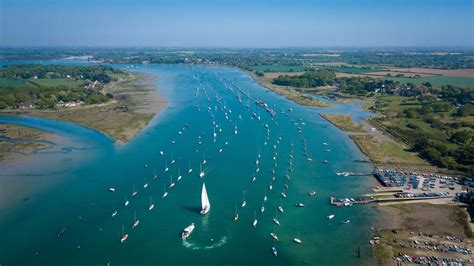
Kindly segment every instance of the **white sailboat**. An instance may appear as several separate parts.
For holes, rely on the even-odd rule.
[[[154,208],[154,204],[152,202],[151,195],[150,197],[150,204],[148,210],[150,211]]]
[[[275,216],[275,218],[273,218],[273,222],[277,225],[280,226],[280,223],[278,219],[277,220],[278,216],[278,211],[276,211]]]
[[[298,237],[294,238],[293,241],[298,244],[302,244],[302,241],[300,237],[300,233],[298,233]]]
[[[138,191],[136,191],[134,185],[133,186],[132,192],[131,196],[133,197],[137,195],[138,193]]]
[[[241,208],[244,208],[246,205],[245,195],[246,191],[244,191],[243,194],[243,200],[241,206]]]
[[[281,213],[285,213],[284,212],[282,205],[282,201],[280,201],[280,206],[279,204],[278,209]]]
[[[277,235],[276,234],[272,232],[271,234],[270,232],[271,237],[275,240],[278,241],[279,240]]]
[[[175,182],[174,184],[173,179],[171,175],[170,178],[170,183],[169,188],[173,188],[175,186]]]
[[[192,172],[191,164],[189,161],[189,165],[188,174]]]
[[[125,242],[128,238],[128,234],[125,234],[124,229],[124,225],[122,225],[122,236],[120,242],[121,240],[121,243]]]
[[[202,178],[205,176],[205,173],[202,169],[202,164],[200,164],[200,170],[199,177]]]
[[[182,176],[180,173],[180,169],[178,167],[178,174],[177,181],[181,180]]]
[[[203,215],[207,214],[210,210],[211,206],[209,200],[206,188],[204,182],[203,184],[201,196],[201,201],[202,209],[200,213]]]
[[[128,201],[127,197],[125,197],[125,201],[124,206],[128,206],[129,204],[129,199]]]
[[[140,222],[136,217],[136,211],[134,211],[134,221],[132,227],[133,228],[137,227],[138,226]]]
[[[153,180],[157,178],[156,169],[154,169],[154,175],[152,177]]]
[[[258,220],[256,218],[256,213],[254,210],[254,219],[252,224],[254,228],[257,226]]]
[[[167,185],[163,184],[164,190],[164,194],[163,192],[162,198],[163,198],[167,197],[168,193],[166,190],[166,186]]]

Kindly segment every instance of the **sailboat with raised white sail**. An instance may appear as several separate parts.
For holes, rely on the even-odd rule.
[[[203,184],[201,196],[201,199],[202,209],[200,213],[203,215],[207,214],[210,210],[211,206],[209,200],[206,188],[204,182]]]

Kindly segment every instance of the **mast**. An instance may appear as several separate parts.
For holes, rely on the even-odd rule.
[[[207,214],[209,211],[211,206],[209,200],[207,192],[205,185],[205,183],[203,183],[202,191],[201,196],[201,203],[202,207],[201,214]]]

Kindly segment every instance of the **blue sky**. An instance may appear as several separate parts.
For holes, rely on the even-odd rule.
[[[0,0],[0,46],[172,46],[195,47],[240,47],[361,46],[474,46],[474,0],[292,0],[255,1],[243,0],[218,1],[206,0],[15,0]]]

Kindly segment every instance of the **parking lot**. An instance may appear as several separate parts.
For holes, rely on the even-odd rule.
[[[393,188],[401,188],[405,194],[423,194],[426,196],[453,196],[462,190],[462,186],[457,181],[454,177],[422,173],[407,173],[394,170],[384,170],[376,169],[376,176],[385,186]]]

